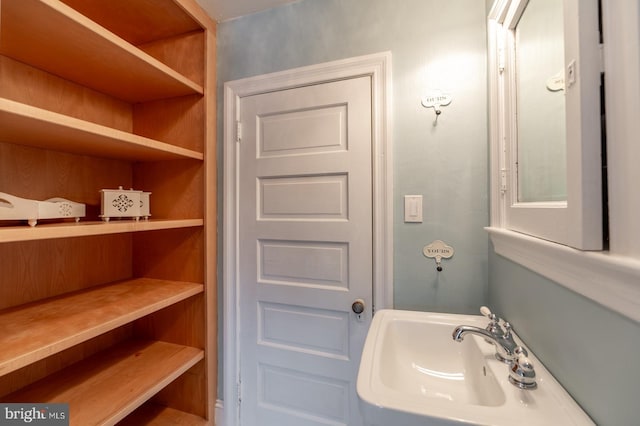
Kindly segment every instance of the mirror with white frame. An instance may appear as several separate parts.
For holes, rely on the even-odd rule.
[[[495,186],[492,195],[492,226],[533,236],[583,250],[601,250],[603,246],[603,214],[605,206],[602,193],[601,84],[600,37],[598,8],[598,0],[496,0],[490,12],[488,25],[490,46],[489,81],[491,101],[490,117],[492,152],[492,181]]]

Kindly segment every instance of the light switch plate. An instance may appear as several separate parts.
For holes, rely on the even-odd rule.
[[[407,223],[419,223],[423,222],[423,195],[404,195],[404,215],[405,213],[404,221]]]

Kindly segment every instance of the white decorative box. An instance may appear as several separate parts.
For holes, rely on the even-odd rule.
[[[150,209],[150,198],[151,192],[148,192],[142,191],[140,195],[140,216],[146,220],[147,219],[151,216]]]
[[[101,212],[100,216],[103,220],[108,222],[112,218],[132,218],[138,221],[141,217],[147,219],[150,215],[150,193],[132,189],[126,190],[121,187],[117,189],[101,189]]]
[[[32,227],[36,225],[39,219],[75,218],[76,222],[86,215],[86,208],[85,204],[75,202],[62,198],[53,198],[42,201],[33,200],[17,197],[6,193],[0,192],[0,220],[27,220],[28,224]]]

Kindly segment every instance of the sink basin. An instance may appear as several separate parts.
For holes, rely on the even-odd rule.
[[[509,366],[495,359],[495,348],[478,335],[467,335],[460,344],[452,339],[452,332],[457,325],[470,325],[484,328],[489,321],[482,316],[391,310],[381,310],[375,315],[365,343],[357,381],[357,390],[360,400],[360,407],[367,426],[401,425],[408,426],[470,424],[489,425],[547,425],[551,424],[574,425],[594,425],[592,421],[530,351],[528,355],[536,370],[537,388],[532,390],[521,390],[508,382]],[[517,343],[523,343],[515,336]]]
[[[499,406],[505,402],[505,396],[497,380],[487,367],[485,356],[472,338],[455,345],[450,336],[453,327],[448,321],[432,321],[427,328],[423,322],[394,320],[385,323],[384,341],[379,348],[379,366],[388,366],[379,370],[380,385],[397,395],[408,395],[418,398],[424,398],[456,402],[463,404],[490,406]]]

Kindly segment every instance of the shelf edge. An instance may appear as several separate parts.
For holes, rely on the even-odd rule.
[[[38,225],[34,227],[22,226],[0,227],[0,243],[18,242],[39,240],[106,235],[124,233],[187,228],[192,227],[200,227],[204,225],[204,219],[157,220],[140,221],[128,220],[104,222],[69,222]]]

